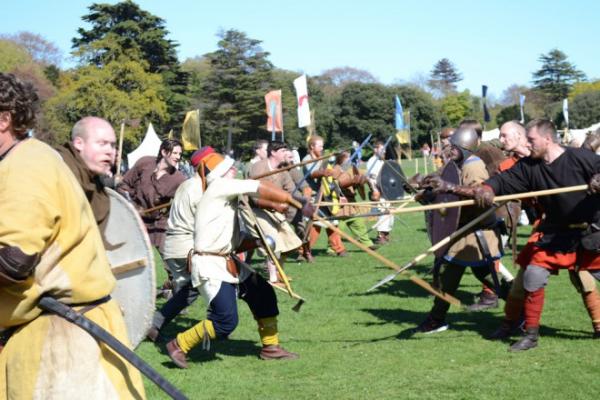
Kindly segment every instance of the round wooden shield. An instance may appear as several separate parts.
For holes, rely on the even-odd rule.
[[[111,296],[120,304],[123,314],[131,344],[135,347],[144,339],[148,330],[151,326],[153,316],[155,309],[156,287],[155,268],[152,247],[144,225],[135,208],[118,193],[110,189],[106,189],[110,198],[110,211],[109,218],[104,235],[104,241],[112,271],[117,280],[117,285]]]

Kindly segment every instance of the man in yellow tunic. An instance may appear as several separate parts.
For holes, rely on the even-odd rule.
[[[32,86],[8,74],[0,74],[0,305],[0,328],[7,339],[0,355],[0,399],[125,399],[146,397],[139,372],[105,345],[99,343],[83,330],[58,316],[43,313],[37,305],[41,296],[48,296],[70,305],[123,342],[128,343],[126,329],[118,304],[109,296],[115,284],[91,208],[78,182],[57,153],[44,143],[27,137],[27,131],[34,125],[37,96]]]

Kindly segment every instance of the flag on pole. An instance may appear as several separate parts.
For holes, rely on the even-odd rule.
[[[280,89],[268,92],[265,96],[266,108],[266,112],[268,117],[266,127],[266,129],[274,134],[276,132],[283,132],[282,112],[282,108],[281,97],[282,93]]]
[[[520,111],[521,118],[520,122],[523,123],[525,122],[524,115],[524,105],[526,98],[526,96],[522,94],[519,95]]]
[[[491,119],[487,105],[487,99],[486,101],[487,91],[488,87],[486,85],[482,85],[482,94],[483,106],[484,122],[489,122],[492,120]]]
[[[195,150],[201,148],[200,127],[200,119],[199,110],[188,111],[186,114],[183,125],[181,137],[183,146],[185,151]]]
[[[399,98],[396,94],[395,99],[395,127],[397,131],[400,130],[404,129],[404,126],[403,109]]]
[[[568,104],[568,100],[566,97],[563,101],[563,115],[565,122],[565,126],[568,130],[569,124],[569,117]]]
[[[395,119],[396,137],[399,144],[406,144],[410,145],[410,112],[408,111],[404,112],[399,98],[396,94],[395,99]]]
[[[311,125],[311,116],[309,107],[306,75],[302,75],[293,81],[294,86],[296,91],[298,107],[298,127],[302,128]]]

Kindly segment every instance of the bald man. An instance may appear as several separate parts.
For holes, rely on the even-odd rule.
[[[519,159],[530,156],[530,150],[528,146],[525,127],[519,121],[510,121],[503,124],[500,128],[500,132],[499,139],[503,150],[511,155],[511,157],[500,164],[500,170],[506,170],[516,163]]]
[[[104,189],[104,184],[101,178],[110,175],[112,166],[114,165],[116,153],[116,138],[114,130],[108,121],[97,117],[87,116],[78,121],[72,128],[71,141],[56,149],[75,176],[82,188],[91,206],[96,221],[102,234],[108,220],[110,201],[108,195]]]

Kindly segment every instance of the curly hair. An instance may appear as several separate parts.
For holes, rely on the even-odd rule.
[[[10,112],[12,124],[12,129],[15,134],[22,136],[35,125],[36,115],[39,99],[34,87],[31,83],[22,81],[18,78],[11,74],[0,73],[0,112]]]

